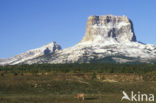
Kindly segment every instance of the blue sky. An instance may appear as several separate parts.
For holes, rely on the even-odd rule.
[[[155,3],[156,5],[156,0],[0,0],[0,54],[0,58],[4,58],[11,57],[28,50],[42,46],[53,41],[55,41],[59,44],[64,48],[72,46],[80,41],[84,35],[85,31],[86,23],[88,16],[93,15],[103,15],[108,14],[119,15],[127,15],[133,22],[134,26],[134,30],[137,37],[137,40],[145,43],[149,43],[156,44],[156,8]]]

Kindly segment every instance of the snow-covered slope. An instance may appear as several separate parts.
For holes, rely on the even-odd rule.
[[[31,59],[44,55],[51,53],[57,52],[57,51],[61,50],[61,46],[56,43],[57,42],[53,42],[48,44],[44,46],[43,46],[40,48],[35,49],[27,51],[28,52],[23,53],[12,58],[4,59],[0,59],[0,65],[7,65],[7,64],[11,65],[18,64],[27,60]]]
[[[57,53],[45,56],[46,55],[30,60],[24,62],[27,64],[40,63],[50,63],[54,64],[61,63],[80,63],[99,62],[117,62],[121,63],[130,62],[145,62],[149,63],[156,59],[156,47],[155,45],[147,44],[147,45],[136,42],[119,43],[115,42],[114,43],[112,39],[112,42],[106,40],[106,42],[102,44],[101,43],[97,43],[95,44],[90,42],[80,43],[70,48],[65,49],[58,52]]]
[[[0,65],[12,64],[21,64],[48,63],[54,64],[61,63],[80,63],[101,62],[117,62],[121,63],[132,62],[145,62],[147,63],[156,62],[156,45],[149,44],[145,44],[138,42],[137,42],[135,34],[133,29],[133,25],[130,19],[129,19],[125,16],[119,16],[107,15],[105,16],[90,16],[88,19],[86,28],[86,32],[83,38],[79,43],[72,47],[64,49],[65,50],[60,50],[61,48],[58,44],[54,43],[52,43],[37,49],[31,50],[27,52],[14,57],[10,59],[0,59]]]

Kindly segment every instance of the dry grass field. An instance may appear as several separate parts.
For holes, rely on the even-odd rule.
[[[147,75],[124,74],[104,74],[80,73],[82,74],[76,73],[55,73],[55,74],[46,72],[48,73],[40,73],[33,75],[35,74],[29,73],[19,74],[7,73],[3,75],[0,76],[0,103],[121,103],[122,91],[130,92],[131,91],[139,91],[143,93],[152,93],[156,94],[156,87],[155,76]],[[75,94],[77,94],[78,93],[84,93],[85,95],[85,99],[84,101],[74,98]],[[127,101],[123,101],[122,103],[130,103]],[[143,103],[147,103],[145,102],[140,102]],[[152,103],[156,103],[156,102],[152,102]]]

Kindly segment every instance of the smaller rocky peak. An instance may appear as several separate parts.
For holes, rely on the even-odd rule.
[[[55,42],[52,42],[40,48],[43,49],[44,53],[45,54],[46,54],[58,51],[62,49],[60,45]]]

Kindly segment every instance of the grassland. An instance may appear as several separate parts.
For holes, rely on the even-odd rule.
[[[139,91],[143,93],[156,93],[156,82],[152,80],[147,80],[147,78],[144,80],[145,77],[138,76],[133,74],[97,74],[65,74],[64,73],[54,74],[50,73],[42,74],[39,73],[35,75],[30,73],[26,73],[21,75],[20,74],[16,75],[11,73],[9,73],[2,76],[0,76],[0,103],[79,103],[84,102],[84,101],[78,100],[74,98],[74,95],[78,93],[85,93],[86,97],[85,100],[85,103],[120,103],[120,100],[122,96],[122,90],[129,92],[133,90],[134,91]],[[127,75],[127,79],[125,79],[126,75]],[[118,79],[115,78],[121,78],[117,81]],[[137,80],[133,78],[138,78]],[[102,77],[100,78],[98,75]],[[142,77],[140,78],[137,77]]]
[[[121,99],[123,90],[129,93],[133,91],[137,93],[139,91],[142,93],[152,93],[156,95],[156,82],[155,65],[147,65],[141,69],[141,66],[131,65],[133,66],[128,66],[128,69],[122,65],[119,65],[120,68],[116,67],[118,70],[113,69],[117,64],[114,66],[110,66],[111,70],[105,65],[102,70],[102,64],[98,64],[97,69],[93,69],[97,67],[88,67],[86,63],[85,66],[79,65],[79,67],[71,65],[62,66],[58,65],[52,65],[48,66],[42,65],[32,66],[14,66],[0,67],[0,103],[121,103]],[[84,101],[73,98],[76,93],[85,93],[85,99]],[[130,103],[127,101],[123,101],[122,103]],[[146,68],[145,67],[149,67],[149,70]],[[148,103],[146,102],[140,102],[143,103]],[[151,103],[156,103],[155,101]],[[82,69],[86,68],[88,69]],[[140,68],[140,72],[139,69],[137,69]]]

